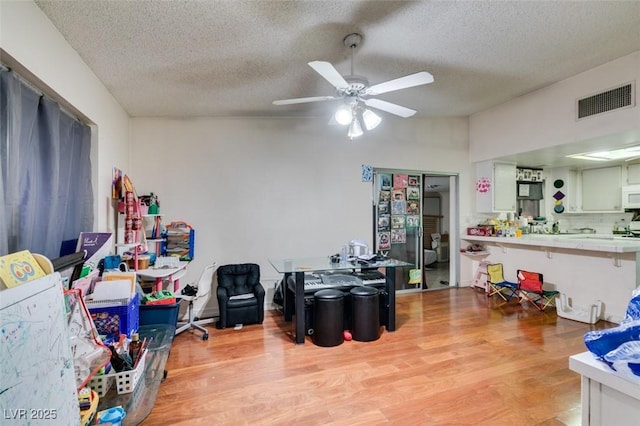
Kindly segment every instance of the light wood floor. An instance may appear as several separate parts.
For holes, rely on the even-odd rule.
[[[240,330],[210,328],[210,340],[202,341],[199,334],[184,333],[176,337],[167,365],[168,377],[161,386],[154,410],[142,425],[274,425],[363,425],[386,424],[423,425],[578,425],[580,421],[580,376],[568,369],[568,356],[585,351],[583,336],[587,330],[614,327],[612,323],[600,322],[594,326],[557,317],[554,310],[544,313],[515,303],[498,307],[482,293],[469,288],[399,295],[397,299],[397,331],[383,333],[376,342],[348,342],[332,348],[317,347],[308,339],[305,345],[294,345],[288,335],[290,324],[284,324],[281,315],[273,310],[266,313],[264,324],[247,326]]]
[[[424,273],[426,285],[426,288],[430,290],[446,288],[450,288],[451,284],[450,279],[449,262],[437,262],[425,268]],[[453,285],[455,286],[455,282]]]

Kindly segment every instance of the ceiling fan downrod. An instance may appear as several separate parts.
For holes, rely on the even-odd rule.
[[[350,48],[351,54],[351,75],[354,75],[354,55],[356,47],[358,47],[362,40],[362,36],[357,33],[351,33],[346,36],[343,40],[344,45]]]

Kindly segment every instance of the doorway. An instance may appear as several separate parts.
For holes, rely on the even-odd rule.
[[[375,251],[394,259],[403,260],[413,266],[396,268],[396,291],[417,291],[449,288],[456,285],[455,270],[457,263],[455,258],[450,261],[453,248],[449,238],[456,238],[458,222],[455,199],[457,192],[457,175],[439,174],[420,171],[381,169],[375,168],[373,175],[373,236]]]
[[[450,239],[452,227],[451,214],[451,193],[452,179],[448,176],[423,174],[423,181],[423,269],[424,290],[432,290],[450,288],[456,281],[452,279],[451,266],[451,248]]]

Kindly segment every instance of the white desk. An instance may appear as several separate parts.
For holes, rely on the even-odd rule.
[[[153,267],[136,271],[138,275],[144,278],[155,280],[156,290],[161,292],[164,278],[168,279],[174,283],[174,293],[178,291],[179,287],[179,278],[175,279],[174,280],[173,275],[185,269],[189,262],[185,261],[180,261],[176,267],[167,267],[155,268]]]
[[[630,425],[637,425],[640,417],[640,377],[632,381],[618,375],[597,359],[590,351],[574,355],[569,358],[569,368],[581,375],[581,387],[582,425],[586,426],[613,425],[619,426]]]

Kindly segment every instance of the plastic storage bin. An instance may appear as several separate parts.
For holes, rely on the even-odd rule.
[[[129,337],[138,330],[139,322],[139,297],[136,292],[132,298],[106,301],[87,301],[86,304],[97,330],[99,334],[106,335],[114,335],[125,334]]]
[[[174,304],[160,305],[140,305],[139,310],[139,325],[141,326],[159,324],[167,324],[175,328],[177,323],[180,307],[180,303],[172,303]]]
[[[105,396],[115,381],[118,394],[124,394],[133,392],[140,379],[144,374],[146,362],[147,348],[140,357],[138,364],[135,369],[118,373],[111,373],[92,377],[88,385],[101,397]]]

